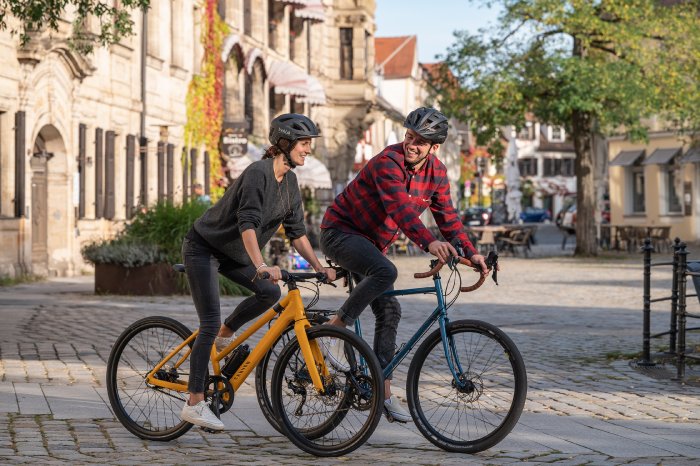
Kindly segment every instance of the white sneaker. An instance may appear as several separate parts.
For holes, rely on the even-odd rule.
[[[384,408],[391,420],[402,423],[406,423],[412,420],[410,413],[402,406],[398,398],[394,394],[389,399],[384,400]]]
[[[189,422],[195,425],[214,430],[224,430],[225,426],[223,422],[212,412],[208,404],[204,400],[192,406],[186,402],[184,407],[182,409],[180,416],[182,420]]]
[[[350,370],[349,364],[345,355],[344,341],[336,338],[327,337],[318,339],[319,345],[324,356],[337,371],[346,372]]]
[[[215,343],[216,351],[220,352],[224,349],[232,342],[236,339],[236,335],[235,332],[232,336],[228,337],[218,337],[218,335],[215,339]]]

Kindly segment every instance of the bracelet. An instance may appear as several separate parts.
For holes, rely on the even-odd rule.
[[[261,265],[256,268],[256,273],[260,268],[264,267],[267,267],[267,264],[263,262]]]

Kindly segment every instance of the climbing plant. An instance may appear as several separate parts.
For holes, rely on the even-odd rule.
[[[223,120],[223,92],[224,64],[221,59],[221,51],[224,39],[228,31],[228,27],[218,14],[217,7],[217,0],[203,0],[202,17],[202,31],[200,39],[204,50],[201,73],[193,76],[189,86],[186,100],[187,110],[187,122],[185,128],[185,139],[190,147],[203,147],[209,152],[210,170],[210,179],[204,181],[209,183],[211,191],[211,196],[214,201],[221,197],[228,183],[222,163],[219,151],[219,144]]]

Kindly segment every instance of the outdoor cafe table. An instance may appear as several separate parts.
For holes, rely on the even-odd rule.
[[[659,240],[669,239],[671,226],[667,225],[629,224],[601,224],[601,241],[601,245],[607,244],[610,249],[621,249],[623,243],[629,252],[643,243],[644,238],[649,237]]]
[[[477,243],[476,247],[486,250],[495,249],[496,245],[496,238],[513,230],[524,228],[524,225],[516,224],[505,224],[503,225],[495,225],[473,226],[468,227],[468,231],[480,233],[480,238]]]

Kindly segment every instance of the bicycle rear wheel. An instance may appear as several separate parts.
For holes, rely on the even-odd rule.
[[[193,333],[184,325],[173,319],[165,317],[148,317],[135,322],[120,335],[113,347],[107,365],[106,386],[113,412],[126,429],[142,439],[162,441],[168,441],[185,434],[193,425],[180,419],[180,411],[186,399],[186,393],[151,386],[146,383],[145,376],[164,358]],[[156,374],[156,378],[173,382],[181,381],[185,387],[189,376],[189,358],[179,367],[175,369],[174,364],[184,356],[190,347],[186,346],[175,356]]]
[[[330,375],[324,379],[324,390],[322,394],[315,389],[311,380],[296,337],[284,347],[274,368],[272,379],[272,403],[285,433],[293,443],[306,452],[319,456],[338,456],[346,454],[361,446],[371,435],[378,424],[382,411],[384,395],[384,380],[382,370],[374,353],[365,342],[349,330],[324,325],[311,328],[306,332],[310,342],[315,341],[322,347],[328,344],[326,339],[337,339],[337,344],[343,345],[345,361],[335,367],[330,362],[330,358],[324,358]]]
[[[407,389],[408,405],[417,427],[425,437],[438,447],[448,451],[466,453],[475,453],[491,448],[507,436],[518,421],[524,405],[527,389],[527,380],[524,362],[516,346],[504,332],[489,323],[473,320],[453,321],[447,328],[448,342],[452,348],[450,356],[462,384],[456,383],[448,365],[439,328],[429,335],[416,352],[407,375]]]

